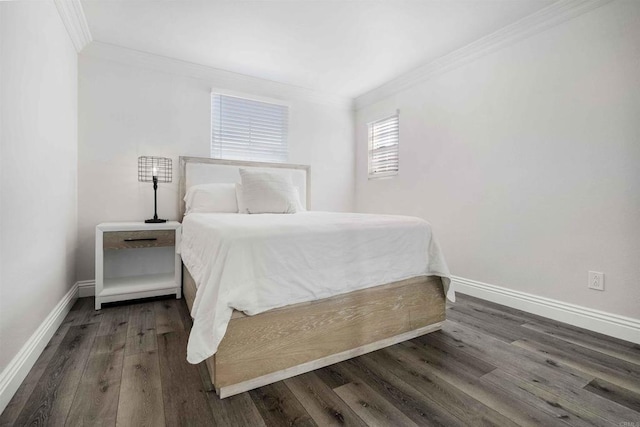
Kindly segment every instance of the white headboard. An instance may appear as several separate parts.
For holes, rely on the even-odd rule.
[[[261,170],[270,170],[289,174],[295,186],[299,188],[301,201],[309,211],[310,207],[310,166],[304,165],[229,160],[194,157],[181,157],[179,159],[179,206],[180,220],[184,216],[185,208],[184,197],[188,188],[194,185],[209,183],[235,183],[240,182],[239,168],[253,168]]]

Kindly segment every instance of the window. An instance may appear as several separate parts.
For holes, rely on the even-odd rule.
[[[399,114],[391,116],[368,124],[369,150],[369,179],[373,178],[396,175],[398,174],[399,166]]]
[[[212,122],[211,157],[225,159],[261,161],[270,162],[288,162],[288,106],[214,93],[212,97]]]

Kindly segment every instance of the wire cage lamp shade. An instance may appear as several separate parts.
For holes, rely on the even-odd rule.
[[[157,213],[157,193],[158,183],[168,183],[172,182],[172,161],[170,158],[146,156],[142,156],[138,158],[138,181],[143,182],[152,182],[154,191],[154,214],[153,218],[145,220],[146,223],[163,223],[168,221],[165,219],[159,219]]]
[[[138,181],[143,182],[154,182],[154,176],[157,182],[164,183],[168,183],[172,182],[172,162],[171,158],[146,156],[142,156],[138,158]]]

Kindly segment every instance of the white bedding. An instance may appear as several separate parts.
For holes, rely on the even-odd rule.
[[[304,212],[290,215],[276,214],[247,215],[190,213],[183,219],[181,248],[182,260],[192,275],[198,288],[192,311],[194,322],[188,342],[187,361],[196,364],[213,355],[224,335],[234,309],[253,315],[275,308],[297,303],[311,301],[422,275],[442,276],[447,297],[453,301],[454,297],[445,260],[427,222],[413,217],[344,213]]]

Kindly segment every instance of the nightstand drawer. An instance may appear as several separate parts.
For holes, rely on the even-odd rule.
[[[117,249],[140,248],[175,246],[175,230],[146,230],[144,231],[124,231],[104,232],[103,237],[103,249]]]

